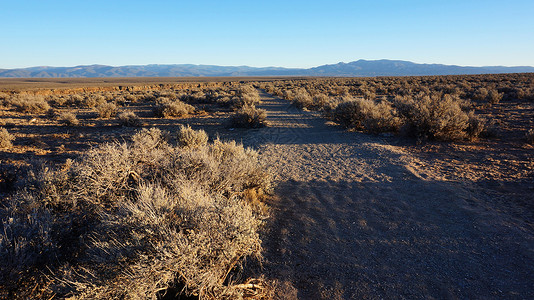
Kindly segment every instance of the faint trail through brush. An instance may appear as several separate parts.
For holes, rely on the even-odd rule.
[[[471,298],[534,297],[534,293],[531,288],[534,284],[534,238],[532,225],[499,212],[485,192],[466,183],[442,180],[439,175],[426,172],[418,158],[395,147],[393,138],[344,131],[341,127],[327,124],[319,113],[298,110],[288,101],[260,92],[263,103],[257,107],[267,111],[268,127],[246,131],[241,142],[259,150],[264,161],[274,168],[278,185],[275,191],[277,200],[272,203],[273,217],[269,224],[270,231],[264,239],[265,256],[264,271],[268,277],[279,280],[279,294],[281,298],[318,299],[405,298]]]

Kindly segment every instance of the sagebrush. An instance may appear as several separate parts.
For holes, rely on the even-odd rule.
[[[267,122],[266,120],[267,116],[265,110],[256,108],[255,106],[246,105],[237,110],[230,118],[230,126],[236,127],[251,128],[257,128],[266,126]]]
[[[2,148],[6,149],[7,148],[11,148],[12,146],[12,141],[15,140],[15,137],[7,131],[8,130],[0,126],[0,149]]]
[[[199,295],[202,299],[217,298],[237,299],[243,297],[245,292],[239,282],[227,281],[229,274],[247,257],[261,258],[261,243],[258,233],[261,223],[261,214],[245,198],[251,189],[257,193],[270,190],[270,174],[259,162],[257,153],[234,142],[215,141],[198,147],[176,147],[166,142],[160,130],[142,130],[132,138],[133,143],[111,143],[92,149],[81,158],[57,170],[46,167],[38,168],[27,177],[24,189],[9,197],[0,208],[1,229],[0,234],[0,284],[18,298],[35,298],[53,295],[57,297],[73,296],[77,299],[156,299],[158,292],[171,287],[182,286],[184,295]],[[35,288],[26,288],[18,282],[23,282]],[[261,284],[256,284],[257,291],[261,292]]]
[[[37,95],[25,94],[21,94],[12,97],[9,101],[12,105],[16,107],[17,111],[24,113],[34,113],[39,114],[44,113],[50,109],[50,106],[43,96]]]
[[[179,100],[174,100],[172,101],[165,98],[159,98],[160,104],[155,107],[154,112],[155,116],[164,118],[173,117],[183,117],[189,115],[195,111],[194,107]]]
[[[142,123],[139,117],[132,111],[125,111],[121,113],[117,116],[120,125],[125,126],[134,127],[138,127],[142,126]]]
[[[96,110],[100,118],[110,118],[116,115],[117,113],[117,107],[114,103],[110,102],[106,102],[101,104],[96,107]]]
[[[207,133],[203,130],[194,130],[188,125],[185,126],[181,125],[177,133],[177,141],[179,146],[184,147],[188,147],[192,148],[205,146],[208,141],[208,137]]]
[[[80,123],[75,114],[68,112],[63,112],[65,113],[61,113],[58,117],[58,122],[65,125],[70,126],[76,126]]]

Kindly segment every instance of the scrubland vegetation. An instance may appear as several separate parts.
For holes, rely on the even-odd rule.
[[[490,120],[485,119],[478,112],[499,103],[504,100],[534,101],[534,77],[530,74],[499,75],[399,77],[301,80],[297,81],[279,81],[260,84],[266,91],[291,101],[296,107],[311,110],[322,111],[326,117],[348,128],[373,133],[384,133],[388,132],[415,137],[420,140],[457,141],[491,135],[494,130]]]
[[[474,143],[497,136],[515,136],[530,150],[534,141],[533,120],[513,113],[513,109],[522,109],[531,113],[534,105],[534,74],[509,74],[508,75],[369,78],[316,78],[297,80],[270,80],[243,84],[232,82],[183,84],[178,88],[167,86],[140,88],[123,87],[119,89],[16,92],[10,91],[0,93],[0,151],[4,156],[0,162],[0,257],[0,297],[27,299],[71,296],[80,299],[111,298],[156,299],[171,289],[183,294],[199,296],[204,299],[270,298],[272,283],[265,279],[245,277],[243,269],[245,260],[261,260],[262,249],[260,234],[268,209],[264,202],[272,187],[270,170],[260,163],[257,152],[232,141],[224,141],[216,136],[231,129],[235,137],[248,128],[269,126],[257,87],[290,101],[298,108],[320,112],[326,118],[348,129],[373,134],[406,136],[406,140],[423,142]],[[516,123],[511,127],[504,122],[505,117]],[[50,161],[36,162],[36,157]]]
[[[20,296],[32,298],[39,295],[31,292],[52,293],[86,299],[120,298],[124,297],[137,299],[156,298],[158,293],[177,284],[183,285],[184,292],[207,298],[239,298],[246,294],[263,293],[261,284],[254,289],[228,281],[231,271],[247,257],[261,258],[261,244],[258,233],[261,222],[262,213],[247,196],[250,190],[266,191],[270,189],[270,172],[258,162],[257,153],[234,142],[214,141],[208,145],[206,133],[182,127],[178,134],[178,144],[174,146],[166,141],[164,133],[155,128],[141,130],[132,137],[132,142],[105,144],[93,149],[75,161],[70,161],[60,169],[44,166],[28,171],[27,179],[19,183],[23,188],[6,199],[0,211],[3,229],[0,235],[1,277],[3,288],[12,289]],[[30,286],[44,284],[46,289],[37,291],[24,290]]]
[[[12,145],[12,141],[16,138],[8,132],[5,128],[0,127],[0,148],[10,148]]]
[[[267,167],[260,163],[256,152],[232,141],[211,140],[206,131],[179,124],[166,131],[155,127],[135,129],[133,133],[116,136],[120,141],[103,142],[59,163],[25,161],[10,165],[2,160],[0,174],[2,191],[0,249],[2,260],[0,267],[0,297],[25,299],[73,296],[80,299],[110,298],[155,299],[167,293],[178,293],[208,299],[268,298],[272,291],[270,283],[262,278],[244,278],[242,265],[246,259],[261,261],[261,243],[259,232],[268,211],[264,201],[271,189],[271,175]],[[52,93],[47,95],[19,93],[13,94],[3,93],[0,102],[10,118],[4,117],[3,125],[16,128],[13,117],[20,115],[37,123],[57,124],[82,130],[89,129],[97,122],[104,125],[102,135],[115,126],[121,131],[147,126],[161,120],[176,121],[196,115],[206,115],[204,109],[224,111],[231,126],[256,127],[265,123],[265,112],[254,107],[261,102],[257,90],[253,86],[237,84],[215,89],[193,87],[189,90],[157,89],[134,92]],[[16,137],[3,127],[0,131],[0,149],[9,151]]]

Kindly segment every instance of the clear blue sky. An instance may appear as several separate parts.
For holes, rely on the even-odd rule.
[[[348,62],[360,59],[398,59],[424,63],[437,63],[478,66],[485,65],[534,65],[534,0],[448,0],[288,1],[161,1],[40,0],[36,1],[14,0],[0,0],[0,68],[10,68],[47,65],[52,66],[70,66],[90,64],[123,65],[150,64],[178,64],[183,63],[229,65],[307,67],[343,61]]]

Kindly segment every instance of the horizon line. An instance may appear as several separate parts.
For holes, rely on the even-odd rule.
[[[472,67],[476,68],[493,67],[534,67],[530,65],[465,65],[456,64],[436,63],[424,63],[398,59],[360,59],[347,62],[341,61],[334,63],[329,63],[311,66],[312,67],[293,67],[277,66],[273,65],[265,66],[239,65],[226,65],[195,63],[157,63],[113,65],[109,64],[93,63],[74,65],[67,66],[49,65],[38,65],[22,67],[0,67],[3,70],[9,70],[24,69],[45,67],[52,68],[69,68],[95,66],[116,67],[125,67],[148,66],[154,65],[155,66],[177,66],[181,65],[204,66],[229,67],[239,67],[262,68],[273,68],[296,69],[308,69],[322,66],[342,64],[347,64],[360,61],[395,61],[411,63],[422,65],[437,65],[461,67]]]

